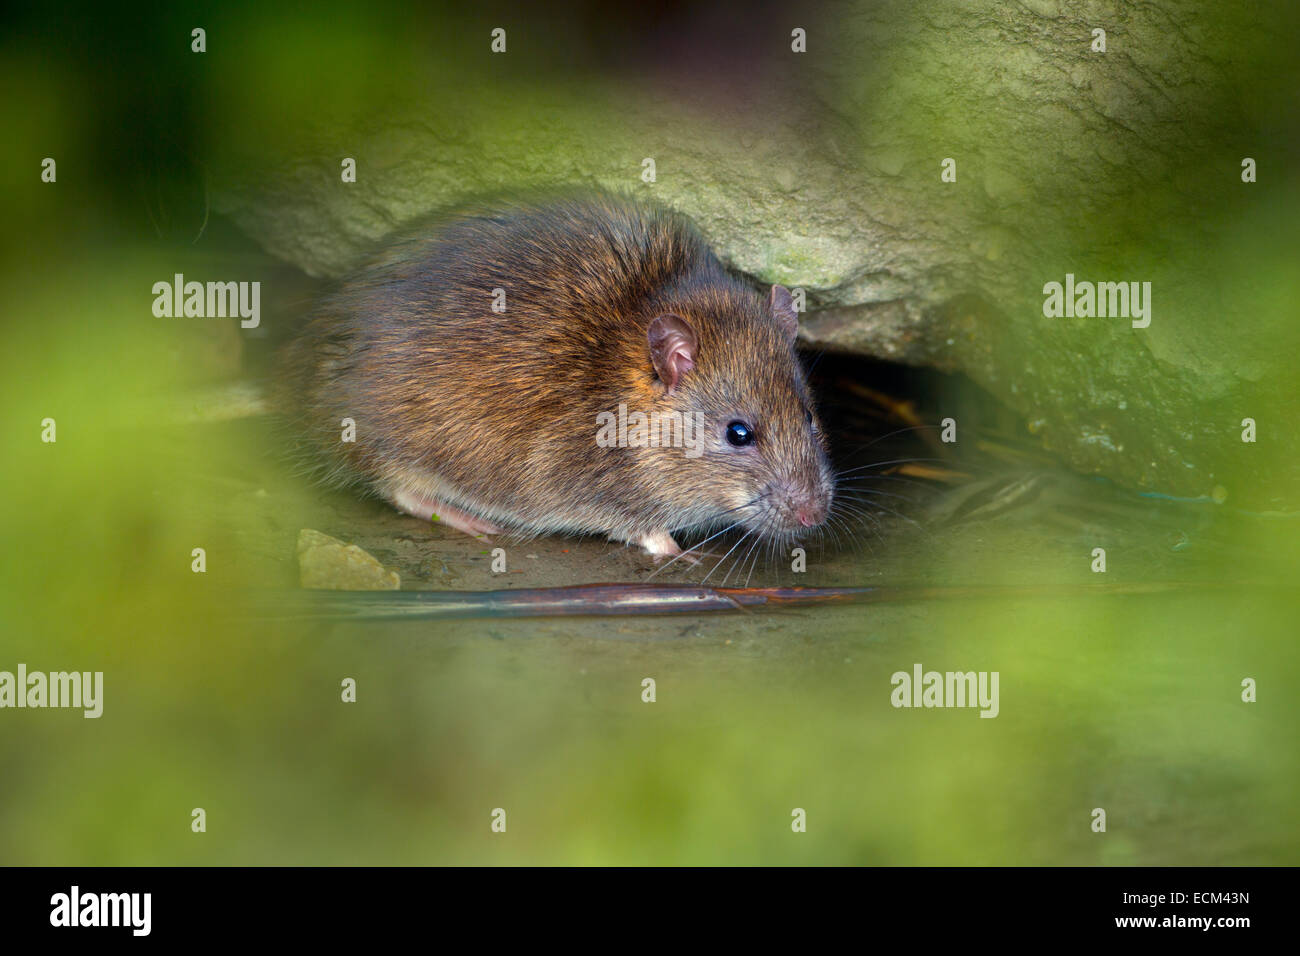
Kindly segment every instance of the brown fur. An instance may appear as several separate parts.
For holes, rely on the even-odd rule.
[[[281,406],[338,478],[358,480],[389,499],[405,486],[519,533],[602,533],[621,541],[725,520],[774,538],[792,536],[791,502],[812,502],[824,518],[832,483],[820,434],[809,422],[812,402],[789,335],[756,291],[727,273],[696,232],[678,215],[608,194],[580,194],[538,203],[479,208],[412,232],[391,245],[322,302],[312,320],[280,356]],[[704,412],[708,444],[701,458],[686,457],[681,448],[606,448],[596,445],[597,413],[616,410],[622,402],[632,411]],[[646,339],[649,322],[665,312],[684,317],[699,338],[695,364],[671,395],[656,375]],[[752,424],[758,439],[743,450],[727,445],[724,429],[735,418]],[[356,443],[340,443],[340,421],[349,416],[357,425]],[[491,311],[494,288],[506,290],[506,312]]]

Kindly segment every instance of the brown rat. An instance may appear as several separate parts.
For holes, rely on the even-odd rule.
[[[468,533],[601,533],[659,556],[680,554],[672,534],[687,529],[734,525],[763,539],[786,541],[827,520],[834,483],[809,390],[795,352],[797,317],[788,289],[774,285],[766,299],[726,271],[696,231],[677,214],[610,194],[596,193],[476,209],[405,234],[323,300],[311,320],[280,355],[279,402],[335,480],[359,482],[405,511],[428,521],[431,516]],[[659,445],[638,426],[637,412],[664,426]],[[355,421],[355,441],[343,441],[344,418]]]

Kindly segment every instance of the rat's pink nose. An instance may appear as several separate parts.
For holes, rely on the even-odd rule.
[[[829,497],[813,490],[796,485],[794,487],[786,486],[777,490],[777,498],[780,517],[784,525],[792,530],[797,527],[812,528],[821,525],[826,519],[830,504]]]
[[[824,504],[820,502],[798,504],[795,510],[795,517],[803,527],[812,527],[818,525],[824,520],[826,510]]]

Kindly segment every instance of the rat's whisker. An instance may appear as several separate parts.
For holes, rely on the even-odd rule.
[[[660,566],[646,578],[648,580],[653,578],[676,562],[688,556],[692,552],[706,544],[710,541],[740,526],[740,521],[730,524],[701,541],[682,551]]]
[[[756,549],[750,549],[755,552],[753,561],[745,578],[745,587],[749,587],[753,574],[759,564],[759,559],[763,557],[764,550],[769,552],[768,557],[769,563],[771,560],[771,552],[774,542],[768,540],[766,548],[760,547]]]
[[[746,531],[744,535],[725,553],[701,581],[702,585],[736,549],[747,538],[754,533],[752,529]]]
[[[859,446],[852,450],[854,454],[860,453],[878,443],[893,437],[911,432],[927,430],[938,430],[940,426],[934,425],[919,425],[900,428],[896,430],[877,437],[871,441]]]
[[[852,536],[856,530],[862,530],[880,537],[882,533],[881,524],[877,516],[868,511],[848,503],[840,502],[837,507],[828,518],[832,519]],[[854,525],[849,524],[849,518],[853,519]]]
[[[846,496],[838,499],[832,509],[832,513],[839,511],[854,514],[859,514],[868,513],[872,504],[871,499],[860,499]]]
[[[900,464],[923,463],[943,463],[945,459],[931,458],[902,458],[873,463],[835,472],[835,478],[839,478],[876,468]]]
[[[689,555],[709,542],[740,526],[741,522],[736,521],[687,548],[659,567],[647,577],[647,580],[653,578],[673,564]],[[719,517],[734,513],[748,507],[752,507],[770,495],[770,491],[757,496],[739,506],[720,512]]]
[[[861,488],[851,488],[841,493],[845,497],[849,497],[867,495],[874,497],[884,497],[893,498],[915,503],[918,499],[912,496],[898,494],[881,491],[877,489]]]
[[[767,529],[767,523],[765,523],[763,529],[760,530],[750,542],[748,546],[735,561],[724,577],[722,584],[725,586],[731,574],[743,569],[749,558],[754,552],[757,546],[761,544],[762,540]]]
[[[932,491],[934,487],[933,483],[917,479],[895,475],[858,475],[848,480],[844,486],[851,488],[858,487],[857,483],[867,481],[895,481],[919,486]],[[837,485],[837,490],[841,486]]]

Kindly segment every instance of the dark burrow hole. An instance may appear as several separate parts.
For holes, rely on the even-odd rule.
[[[827,433],[841,497],[874,496],[874,506],[883,513],[920,521],[944,500],[963,496],[973,485],[1004,475],[1057,467],[1055,460],[1037,445],[1027,431],[1024,419],[962,374],[900,364],[852,354],[807,350],[801,353]]]

